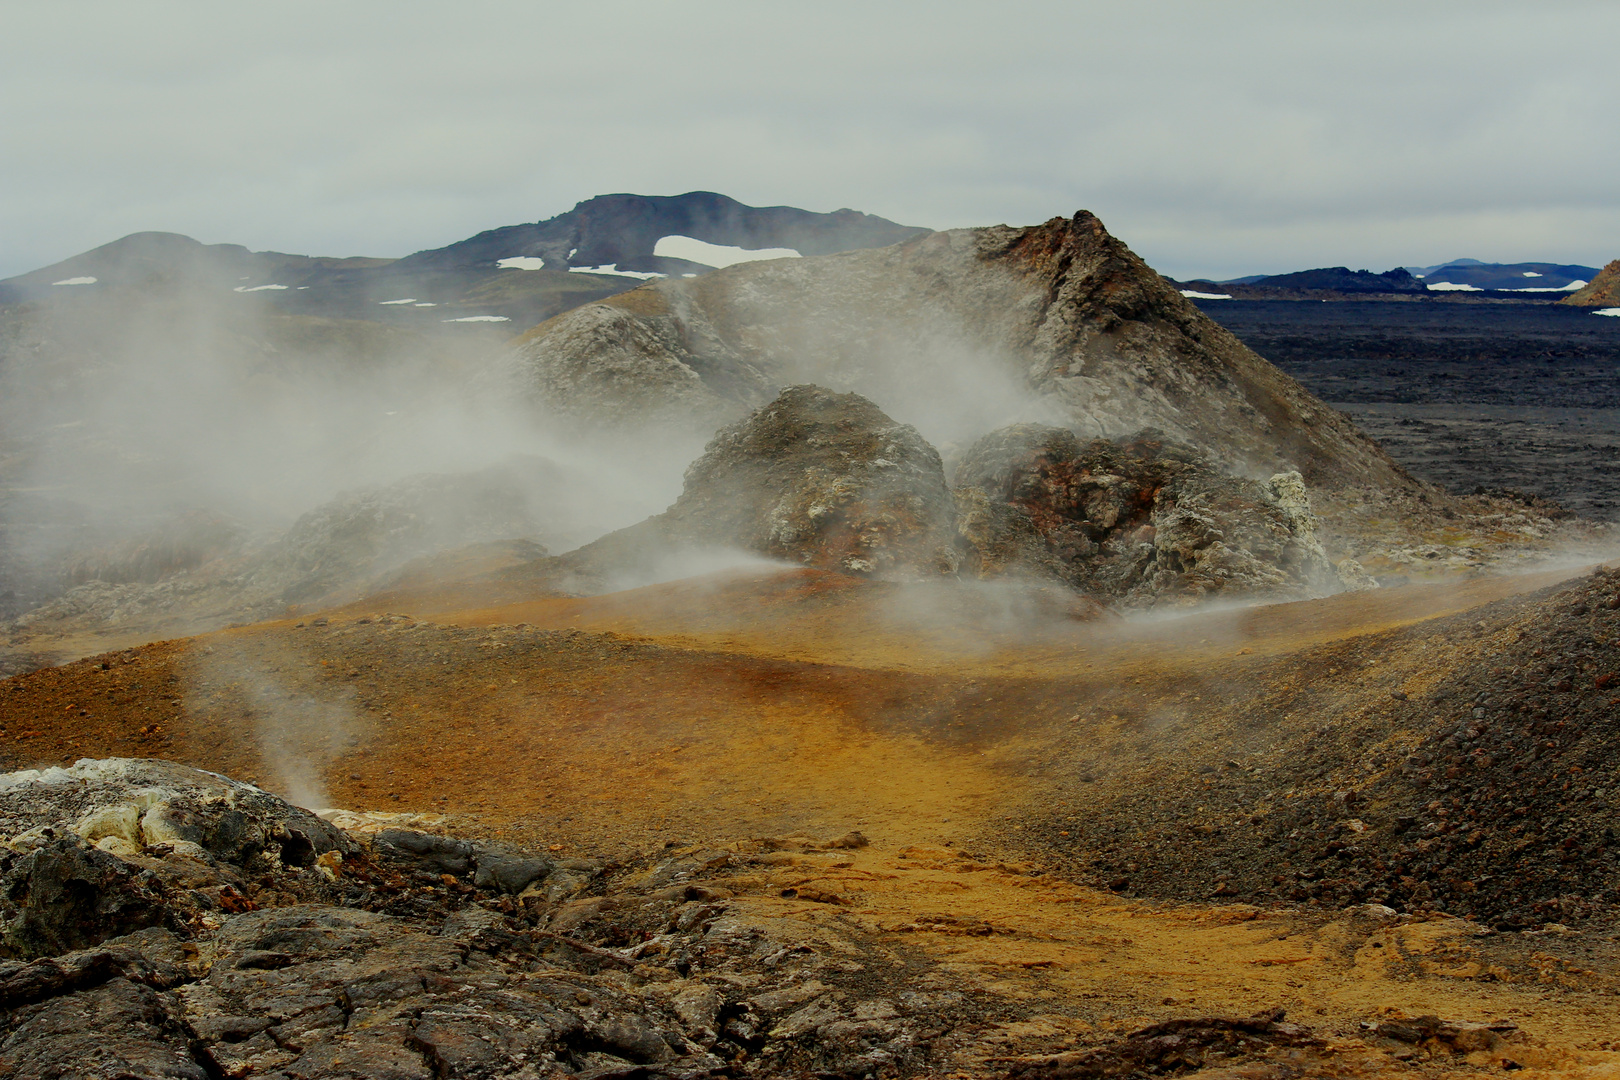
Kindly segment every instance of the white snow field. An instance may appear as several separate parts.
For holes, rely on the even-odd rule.
[[[1447,282],[1433,282],[1427,284],[1426,289],[1433,291],[1485,291],[1480,288],[1472,285]]]
[[[1611,308],[1597,309],[1594,314],[1606,316],[1620,317],[1620,307]]]
[[[280,284],[266,284],[262,285],[249,287],[241,286],[235,287],[233,291],[240,293],[247,293],[270,290],[285,290],[290,287]]]
[[[1224,299],[1232,299],[1231,294],[1208,293],[1191,290],[1180,290],[1181,295],[1188,298],[1195,299],[1217,300]]]
[[[662,257],[678,258],[718,268],[745,262],[802,257],[799,251],[789,248],[748,249],[732,246],[718,245],[681,235],[668,235],[657,241],[653,254]]]
[[[441,320],[441,321],[447,323],[503,322],[510,321],[509,317],[490,315],[480,315]]]
[[[544,268],[544,261],[542,257],[522,256],[515,256],[497,260],[497,266],[503,268],[526,270],[539,270]]]
[[[88,285],[97,283],[98,278],[91,276],[80,276],[53,282],[53,285],[60,286],[71,286]]]
[[[1575,280],[1562,287],[1532,287],[1504,290],[1509,291],[1533,293],[1566,292],[1572,292],[1585,287],[1589,283],[1582,280]]]
[[[416,303],[416,298],[404,298],[402,299],[378,302],[382,306],[392,306],[410,304]]]
[[[569,267],[569,273],[587,273],[629,277],[644,280],[665,277],[660,273],[652,272],[622,271],[617,269],[617,264],[613,263],[595,267]]]

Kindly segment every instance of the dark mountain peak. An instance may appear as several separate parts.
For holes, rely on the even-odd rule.
[[[61,291],[56,283],[110,286],[147,284],[196,277],[199,273],[233,271],[252,258],[252,253],[238,245],[206,245],[188,236],[170,232],[148,231],[134,233],[53,265],[0,282],[0,302],[10,302]]]
[[[1424,291],[1424,284],[1404,268],[1396,268],[1377,275],[1366,269],[1352,271],[1343,265],[1264,277],[1252,283],[1256,286],[1271,288],[1302,289],[1320,289],[1344,292],[1403,292]]]
[[[53,265],[0,282],[0,303],[37,299],[74,291],[65,285],[145,289],[201,284],[216,288],[226,285],[252,287],[273,282],[278,277],[300,282],[311,272],[368,269],[387,265],[392,260],[361,258],[333,259],[266,251],[257,253],[239,244],[205,244],[187,235],[160,231],[136,232]]]
[[[399,262],[402,270],[489,268],[511,258],[540,258],[549,270],[605,266],[645,273],[680,273],[705,271],[711,265],[698,259],[656,254],[657,242],[668,236],[683,236],[715,245],[753,250],[784,248],[806,255],[828,254],[855,249],[887,246],[929,232],[845,208],[831,213],[818,213],[787,206],[752,207],[717,192],[696,191],[674,196],[654,196],[625,193],[605,194],[579,203],[568,212],[540,222],[490,230],[443,248],[419,252]]]
[[[1547,262],[1489,263],[1469,258],[1418,270],[1426,285],[1448,285],[1454,289],[1488,291],[1519,291],[1552,292],[1574,288],[1592,280],[1597,272],[1597,268],[1574,264],[1559,264]]]

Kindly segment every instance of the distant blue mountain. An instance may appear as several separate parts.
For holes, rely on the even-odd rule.
[[[1482,262],[1474,259],[1460,259],[1435,266],[1406,269],[1430,288],[1443,284],[1482,290],[1519,290],[1573,291],[1596,276],[1599,268],[1579,265],[1532,262],[1508,264]]]
[[[1463,258],[1432,266],[1396,268],[1381,274],[1341,267],[1322,268],[1270,275],[1251,275],[1223,280],[1218,285],[1286,289],[1332,290],[1338,292],[1494,291],[1573,292],[1598,275],[1598,268],[1580,265],[1533,262],[1506,264]]]

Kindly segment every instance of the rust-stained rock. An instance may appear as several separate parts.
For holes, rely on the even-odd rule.
[[[1147,432],[1129,441],[1083,440],[1067,429],[1025,423],[995,431],[973,445],[955,470],[963,569],[981,577],[1030,576],[1054,578],[1090,595],[1143,603],[1231,594],[1301,596],[1340,591],[1345,586],[1318,544],[1305,486],[1297,473],[1278,474],[1265,481],[1225,475],[1196,453]]]

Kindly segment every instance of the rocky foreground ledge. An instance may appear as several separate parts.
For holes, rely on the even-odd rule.
[[[1055,1043],[1020,1053],[1007,1039],[1031,1009],[954,983],[943,969],[835,921],[766,915],[734,894],[750,873],[845,859],[867,843],[858,832],[822,842],[803,835],[748,841],[722,849],[672,849],[627,864],[555,857],[396,826],[409,815],[311,814],[251,785],[164,761],[86,758],[73,766],[0,775],[0,991],[0,1075],[16,1078],[450,1078],[797,1076],[838,1077],[922,1076],[1107,1077],[1173,1075],[1248,1062],[1246,1076],[1304,1076],[1342,1051],[1274,1009],[1246,1017],[1183,1016],[1078,1045]],[[1393,1049],[1395,1061],[1470,1055],[1500,1063],[1504,1030],[1422,1017],[1377,1025],[1366,1037]],[[848,899],[806,883],[770,890],[808,909],[846,911]],[[966,935],[1005,933],[988,922],[959,928]]]

